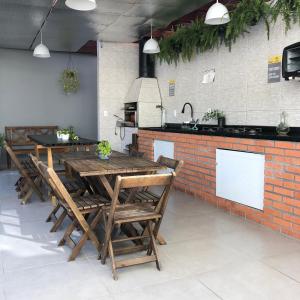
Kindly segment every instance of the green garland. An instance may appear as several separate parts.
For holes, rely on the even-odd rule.
[[[160,52],[158,56],[161,62],[173,63],[177,64],[180,58],[184,61],[190,61],[195,54],[201,53],[218,48],[223,44],[230,49],[239,37],[249,32],[249,28],[262,20],[265,24],[269,39],[270,25],[276,22],[281,15],[286,25],[286,31],[290,29],[292,23],[300,23],[300,0],[279,0],[272,6],[264,0],[241,0],[236,7],[230,14],[231,20],[228,24],[217,26],[206,25],[203,19],[198,19],[188,25],[180,25],[173,34],[160,40]]]

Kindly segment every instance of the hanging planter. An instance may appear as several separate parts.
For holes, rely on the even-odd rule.
[[[73,69],[65,69],[62,73],[60,82],[61,81],[63,88],[63,89],[66,94],[75,93],[79,90],[80,84],[77,71],[76,71]]]

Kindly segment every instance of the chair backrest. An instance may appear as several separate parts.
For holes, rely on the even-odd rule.
[[[24,167],[10,146],[5,142],[4,144],[4,148],[14,163],[18,170],[21,176],[25,178],[28,183],[31,187],[37,194],[41,199],[42,200],[44,200],[41,192],[31,177],[29,172]]]
[[[161,165],[173,170],[175,173],[177,177],[184,163],[182,160],[177,160],[165,157],[161,155],[158,159],[157,162]]]
[[[147,175],[131,176],[125,177],[117,176],[117,178],[115,186],[111,205],[110,216],[114,216],[116,205],[117,207],[120,192],[126,189],[133,189],[133,190],[141,188],[155,186],[159,187],[163,187],[163,191],[157,204],[155,208],[155,211],[160,214],[163,215],[166,207],[170,191],[174,180],[176,176],[175,172],[168,174],[159,174]]]
[[[58,129],[58,126],[9,126],[11,127],[7,126],[5,128],[5,136],[7,143],[11,146],[19,146],[32,145],[33,143],[32,141],[28,139],[28,135],[55,134]]]
[[[89,231],[89,226],[85,219],[70,195],[62,182],[54,170],[45,165],[43,162],[39,161],[38,164],[38,168],[45,178],[55,193],[55,194],[59,196],[59,199],[63,202],[67,204],[75,218],[85,231]]]
[[[4,144],[4,148],[6,152],[7,152],[11,159],[14,163],[20,173],[23,177],[27,177],[28,175],[26,171],[19,160],[14,152],[10,146],[5,142]]]

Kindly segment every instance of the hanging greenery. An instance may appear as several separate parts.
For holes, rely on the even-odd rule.
[[[63,88],[64,92],[68,94],[71,93],[76,93],[78,90],[80,86],[80,82],[79,80],[77,71],[76,71],[72,69],[65,69],[62,73],[60,82],[62,83]]]
[[[270,25],[276,22],[281,15],[286,25],[286,31],[290,29],[292,23],[300,23],[300,0],[275,0],[267,2],[264,0],[241,0],[230,14],[231,21],[224,25],[216,26],[206,25],[201,17],[188,25],[179,26],[173,34],[160,40],[160,45],[161,51],[158,55],[161,62],[164,61],[169,64],[173,63],[177,64],[180,58],[184,61],[190,61],[193,55],[217,48],[223,43],[230,49],[239,37],[249,32],[249,28],[261,21],[265,23],[268,39],[269,37]]]

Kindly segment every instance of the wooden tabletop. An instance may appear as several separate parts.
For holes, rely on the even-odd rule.
[[[39,145],[41,145],[45,147],[54,147],[59,146],[59,147],[63,146],[84,145],[91,145],[98,144],[96,140],[87,139],[79,137],[79,139],[77,140],[73,140],[63,141],[57,138],[57,135],[28,135],[28,138],[35,143]]]
[[[126,156],[124,157],[112,157],[108,160],[92,159],[87,159],[69,160],[65,161],[66,167],[67,167],[78,173],[81,177],[96,176],[115,174],[138,173],[143,173],[157,171],[164,168],[164,167],[157,163],[143,158],[139,158]]]
[[[79,160],[94,159],[98,159],[97,155],[93,152],[95,151],[77,151],[75,152],[59,153],[55,154],[55,158],[59,160],[63,163],[67,160]],[[128,157],[128,155],[127,154],[112,150],[111,158],[114,157]]]

